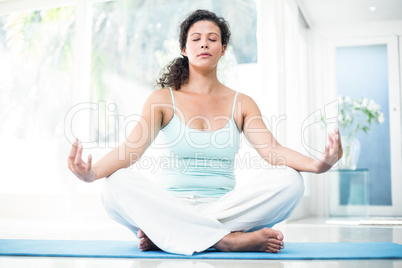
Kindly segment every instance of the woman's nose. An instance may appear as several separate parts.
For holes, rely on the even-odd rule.
[[[208,48],[208,45],[204,44],[205,45],[201,45],[201,48]]]

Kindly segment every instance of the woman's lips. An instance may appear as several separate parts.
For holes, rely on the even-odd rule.
[[[208,53],[202,53],[198,55],[198,57],[205,58],[209,57],[212,55]]]

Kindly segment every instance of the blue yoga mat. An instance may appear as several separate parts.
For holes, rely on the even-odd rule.
[[[354,243],[356,242],[332,243],[316,243],[304,242],[302,243],[290,242],[285,243],[285,248],[279,253],[275,254],[271,253],[253,252],[240,252],[230,253],[220,252],[211,249],[205,252],[195,254],[191,256],[172,254],[161,251],[153,251],[141,252],[138,248],[137,242],[125,241],[93,241],[71,240],[42,240],[0,239],[0,256],[36,256],[59,257],[93,257],[116,258],[170,258],[201,259],[402,259],[402,245],[388,242]]]

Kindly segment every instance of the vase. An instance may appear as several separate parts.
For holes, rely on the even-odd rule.
[[[357,164],[359,159],[360,151],[360,143],[358,139],[354,137],[350,138],[344,137],[342,137],[342,143],[343,155],[339,162],[339,169],[343,169],[341,170],[347,169],[354,170],[357,168]]]

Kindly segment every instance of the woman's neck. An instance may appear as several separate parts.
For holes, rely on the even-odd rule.
[[[188,83],[182,88],[186,91],[202,94],[210,94],[214,92],[220,88],[222,84],[219,81],[217,77],[217,73],[216,68],[212,70],[201,72],[197,70],[195,70],[190,67],[190,73]]]

